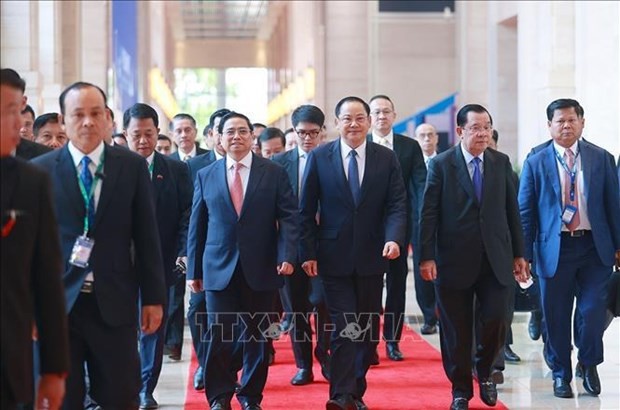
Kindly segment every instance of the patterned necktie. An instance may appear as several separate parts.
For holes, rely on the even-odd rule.
[[[185,155],[183,159],[183,162],[186,162],[190,160],[191,158],[191,156],[189,155]]]
[[[243,187],[241,178],[239,170],[243,167],[243,164],[237,162],[234,165],[234,174],[232,184],[230,190],[231,197],[233,204],[238,216],[240,215],[243,203]]]
[[[93,177],[89,167],[91,160],[88,156],[84,156],[81,161],[81,169],[79,177],[84,187],[86,195],[90,195],[92,187],[93,181]],[[94,192],[90,197],[88,203],[88,215],[89,225],[91,229],[94,222],[95,211],[94,200]]]
[[[356,150],[352,150],[349,155],[350,159],[348,167],[348,181],[354,201],[355,206],[359,205],[360,197],[360,187],[358,166],[356,158],[357,154]]]
[[[565,205],[571,205],[577,208],[572,220],[566,227],[572,232],[578,228],[580,221],[578,202],[578,192],[576,180],[575,176],[575,183],[573,196],[573,200],[571,200],[570,192],[571,190],[571,179],[569,173],[565,172],[564,179],[564,201]],[[564,155],[564,160],[569,170],[572,171],[574,168],[575,158],[574,154],[571,149],[566,149]]]
[[[479,167],[481,161],[479,157],[474,157],[474,159],[472,160],[474,168],[473,177],[472,179],[475,193],[479,203],[481,203],[482,199],[483,181],[482,174],[480,170],[480,165]]]

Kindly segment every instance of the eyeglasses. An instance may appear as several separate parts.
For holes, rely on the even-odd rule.
[[[371,115],[377,117],[375,116],[379,116],[381,114],[387,116],[393,113],[394,112],[390,109],[385,109],[381,110],[375,110],[371,112]]]
[[[463,127],[463,129],[469,133],[475,134],[478,133],[483,132],[488,133],[492,131],[492,126],[488,125],[486,126],[473,126],[469,128],[467,128]]]
[[[241,137],[246,137],[250,135],[251,133],[249,129],[247,128],[240,128],[238,129],[228,129],[224,130],[224,135],[228,137],[233,137],[237,134]]]
[[[358,116],[354,118],[353,118],[346,116],[345,117],[338,119],[345,125],[350,125],[354,122],[358,124],[362,124],[368,120],[368,116]]]
[[[313,140],[317,138],[318,138],[319,135],[321,130],[320,129],[316,130],[299,130],[295,129],[296,134],[302,139],[306,139],[304,138],[308,137]]]

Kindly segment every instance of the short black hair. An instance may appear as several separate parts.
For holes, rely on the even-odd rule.
[[[291,120],[294,128],[295,126],[295,129],[300,122],[307,122],[318,125],[320,127],[324,126],[325,116],[321,109],[313,105],[306,104],[298,107],[294,110],[291,116]]]
[[[61,112],[64,116],[65,112],[65,102],[66,96],[70,91],[75,90],[79,90],[91,87],[97,89],[100,93],[104,101],[104,105],[109,111],[109,107],[107,105],[107,98],[105,92],[99,87],[91,83],[79,81],[72,84],[63,90],[59,97],[59,104]]]
[[[552,121],[555,111],[555,110],[569,108],[574,108],[575,112],[579,118],[584,118],[584,111],[583,107],[579,103],[579,102],[573,99],[556,99],[550,103],[547,107],[546,112],[548,121]]]
[[[253,124],[250,121],[248,117],[243,114],[232,111],[231,112],[225,115],[220,121],[218,128],[218,133],[221,134],[223,133],[223,128],[226,121],[233,118],[240,118],[246,121],[250,132],[252,132],[254,128]]]
[[[0,84],[3,85],[8,86],[12,88],[20,90],[23,94],[25,92],[26,84],[25,80],[20,77],[18,73],[14,70],[9,68],[2,68],[0,71]]]
[[[36,115],[32,107],[28,104],[27,104],[24,109],[24,110],[21,111],[21,114],[29,113],[32,115],[33,121],[36,117]]]
[[[281,129],[274,127],[269,127],[264,130],[263,130],[258,139],[259,140],[261,144],[269,140],[278,138],[282,141],[282,146],[286,146],[286,142],[285,135]]]
[[[35,137],[38,136],[40,129],[44,127],[47,123],[58,124],[59,122],[59,114],[55,112],[47,113],[41,115],[35,119],[33,126],[33,134]]]
[[[169,127],[172,131],[173,125],[175,120],[181,120],[185,119],[189,120],[192,124],[195,129],[196,127],[196,121],[194,117],[189,114],[185,113],[179,113],[174,116],[170,122]]]
[[[253,123],[252,125],[254,128],[258,127],[267,128],[267,126],[266,125],[262,123],[256,122],[257,123]]]
[[[212,128],[213,127],[209,124],[207,124],[204,128],[202,134],[202,135],[206,137],[208,134],[208,133]]]
[[[209,125],[212,129],[213,128],[215,123],[215,119],[219,117],[219,118],[223,118],[223,117],[231,112],[232,111],[226,108],[221,108],[212,113],[209,119]]]
[[[493,129],[492,134],[492,138],[496,144],[498,143],[499,135],[496,129]]]
[[[370,108],[368,104],[362,99],[358,97],[354,96],[347,96],[340,100],[336,105],[335,109],[335,113],[336,117],[339,117],[342,106],[343,105],[348,102],[357,102],[362,104],[365,110],[367,115],[370,115]]]
[[[384,99],[390,102],[393,110],[394,108],[394,104],[392,100],[386,95],[382,94],[377,94],[370,99],[368,103],[370,105],[374,100],[379,99]]]
[[[492,126],[493,122],[491,115],[486,108],[481,105],[477,104],[467,104],[460,109],[457,114],[456,117],[457,126],[464,127],[467,122],[467,117],[469,112],[482,113],[487,113],[489,117]]]
[[[126,141],[127,141],[127,140],[126,136],[122,133],[114,133],[112,136],[113,140],[115,138],[120,138]]]
[[[292,133],[296,130],[292,127],[287,129],[284,132],[284,134],[285,136],[290,133]]]
[[[172,142],[170,138],[166,135],[162,134],[158,134],[157,140],[163,140],[168,141],[172,146]]]
[[[150,105],[142,103],[136,103],[124,112],[123,119],[123,129],[127,129],[130,122],[131,118],[142,119],[152,119],[154,126],[158,129],[159,125],[158,115],[155,109],[150,106]]]

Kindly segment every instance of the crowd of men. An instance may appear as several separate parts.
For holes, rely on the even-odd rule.
[[[518,180],[507,155],[496,150],[497,136],[489,110],[478,104],[463,105],[456,115],[457,144],[438,154],[438,133],[430,123],[417,126],[415,139],[394,132],[395,107],[388,95],[376,95],[367,101],[353,95],[340,100],[334,110],[337,139],[328,142],[325,112],[313,105],[301,105],[292,112],[290,130],[268,127],[223,107],[213,113],[203,131],[207,150],[196,144],[197,122],[189,113],[178,113],[163,132],[155,108],[139,102],[124,111],[121,133],[115,133],[114,119],[102,88],[86,82],[73,83],[59,95],[59,112],[37,116],[27,104],[24,80],[12,69],[1,69],[2,151],[2,409],[34,404],[37,408],[157,409],[154,395],[165,355],[179,361],[182,355],[185,290],[191,289],[187,316],[198,363],[193,388],[204,391],[211,410],[229,410],[234,396],[245,410],[260,410],[269,367],[275,361],[273,338],[290,331],[297,370],[290,381],[295,386],[313,383],[313,355],[330,387],[325,409],[365,410],[366,374],[379,360],[377,345],[384,338],[387,360],[404,360],[400,347],[404,321],[409,251],[412,247],[416,298],[422,312],[421,334],[440,333],[443,366],[452,386],[451,409],[467,409],[476,379],[483,403],[494,407],[505,361],[519,361],[509,342],[516,286],[530,282],[531,271],[537,274],[546,360],[553,374],[553,395],[572,398],[571,331],[573,300],[577,307],[575,345],[578,349],[577,373],[589,395],[601,394],[597,367],[603,360],[603,335],[612,266],[620,266],[620,166],[607,151],[583,139],[584,110],[575,99],[558,99],[546,108],[550,140],[533,149]]]

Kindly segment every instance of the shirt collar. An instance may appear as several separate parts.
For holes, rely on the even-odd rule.
[[[95,167],[98,167],[100,162],[101,157],[104,150],[104,143],[102,140],[100,143],[92,152],[86,155],[81,151],[69,140],[68,144],[68,150],[72,157],[76,169],[81,162],[84,156],[88,156]]]
[[[393,142],[394,136],[393,129],[390,129],[390,131],[387,135],[383,136],[379,135],[376,131],[373,130],[372,134],[373,138],[373,141],[376,142],[379,138],[383,138],[391,145],[389,146],[393,146]]]
[[[468,164],[473,160],[474,156],[466,150],[463,144],[461,143],[460,145],[463,155],[465,159],[466,164]],[[484,162],[484,152],[476,156],[481,160],[479,161]]]
[[[560,156],[561,157],[563,157],[565,153],[566,149],[558,144],[554,141],[553,140],[553,144],[556,151]],[[579,139],[570,147],[570,148],[572,152],[576,155],[577,152]]]
[[[239,161],[238,162],[242,164],[249,170],[251,168],[253,157],[252,159],[252,154],[251,150],[248,154]],[[229,156],[227,154],[226,159],[226,169],[229,170],[232,168],[237,161],[236,161]]]
[[[298,157],[302,157],[303,156],[307,159],[309,152],[305,152],[302,148],[298,146],[297,149],[298,153]]]
[[[346,144],[342,138],[340,138],[341,153],[342,155],[343,160],[347,157],[352,149],[349,145]],[[356,152],[358,157],[363,160],[365,157],[367,141],[368,140],[364,139],[363,143],[355,149]]]
[[[423,152],[423,156],[425,160],[429,160],[437,156],[437,152],[436,151],[434,152],[429,156],[428,156],[424,153]]]
[[[217,150],[214,149],[213,151],[216,159],[217,160],[224,158],[224,156],[220,154]]]
[[[151,165],[153,162],[155,154],[155,151],[153,151],[153,153],[149,156],[145,158],[146,160],[148,165]]]
[[[179,150],[179,156],[181,160],[184,160],[186,156],[189,156],[191,160],[191,158],[195,158],[196,157],[197,149],[195,144],[194,143],[192,150],[189,154],[186,154]]]

